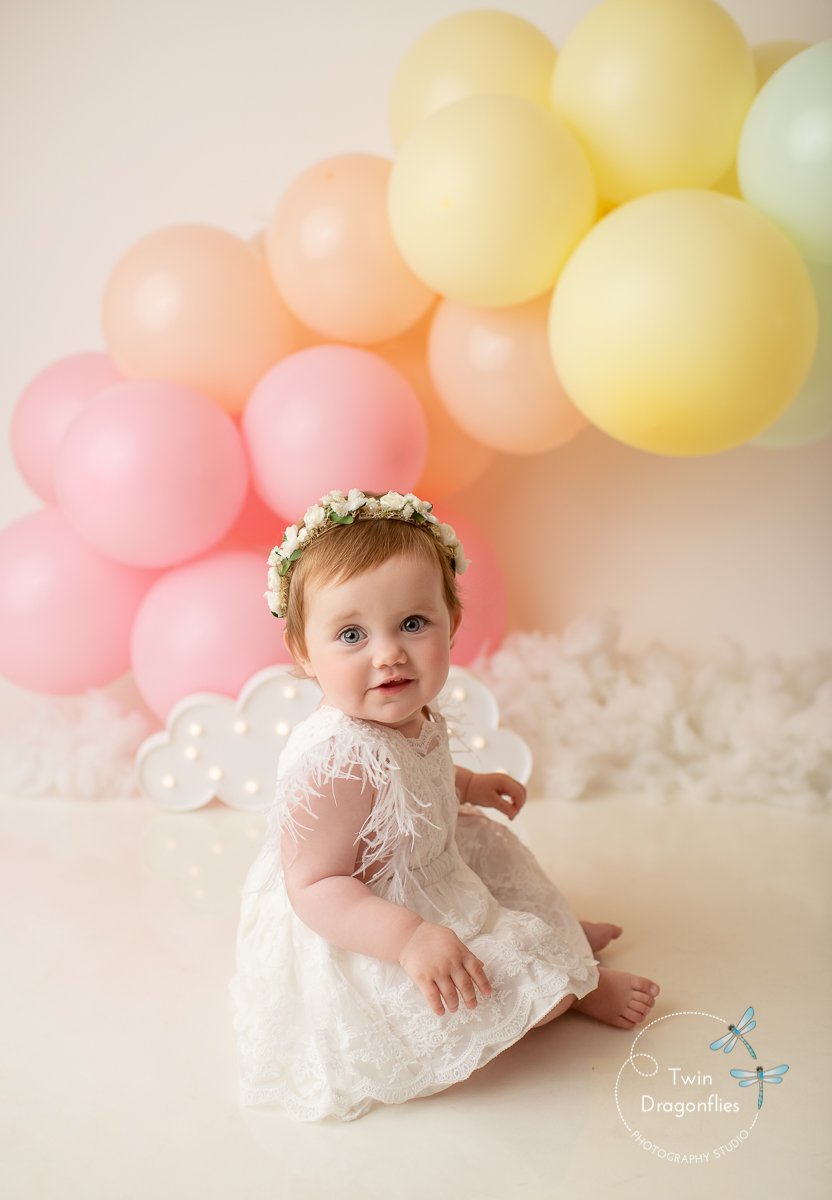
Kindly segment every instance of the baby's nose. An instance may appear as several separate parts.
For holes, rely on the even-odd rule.
[[[403,644],[397,639],[390,637],[379,639],[374,647],[373,662],[376,668],[387,667],[404,663],[407,659]]]

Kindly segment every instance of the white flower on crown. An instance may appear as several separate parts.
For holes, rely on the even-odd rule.
[[[466,557],[461,543],[453,527],[444,523],[439,525],[439,531],[443,544],[451,549],[454,558],[455,572],[461,576],[470,565],[470,560]]]
[[[292,553],[299,548],[308,535],[301,537],[301,532],[305,533],[307,531],[299,531],[298,526],[294,523],[285,530],[283,541],[278,549],[279,556],[284,559],[290,557]]]
[[[471,564],[471,560],[467,558],[461,543],[457,540],[453,547],[454,555],[455,572],[460,575],[464,573]]]
[[[307,509],[301,527],[295,524],[286,528],[282,543],[272,549],[268,557],[268,590],[264,595],[274,616],[286,615],[280,611],[280,580],[288,574],[304,545],[315,533],[330,524],[341,523],[363,508],[365,515],[379,516],[394,513],[406,522],[416,518],[435,527],[434,532],[453,557],[455,572],[461,575],[471,565],[452,526],[440,523],[432,511],[432,504],[421,499],[411,492],[403,494],[391,490],[379,498],[365,495],[361,489],[352,488],[346,497],[341,490],[333,490]]]
[[[405,506],[405,497],[399,493],[390,491],[380,498],[380,502],[381,506],[391,511],[400,512]]]
[[[413,511],[432,523],[437,523],[437,519],[431,515],[432,504],[419,498],[412,493],[407,493],[404,498],[412,507]]]
[[[452,547],[458,543],[458,539],[453,527],[445,523],[439,524],[439,530],[442,542],[446,546]]]
[[[304,516],[303,523],[306,530],[313,530],[320,527],[326,523],[327,517],[325,508],[322,505],[318,504],[309,507]]]

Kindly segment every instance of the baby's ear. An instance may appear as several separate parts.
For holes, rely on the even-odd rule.
[[[309,677],[314,679],[315,677],[308,660],[301,656],[293,647],[287,635],[286,629],[283,633],[284,646],[292,657],[293,661],[295,665],[290,674],[297,678]]]
[[[452,618],[450,636],[451,646],[453,646],[453,641],[461,623],[462,616],[461,612],[456,612]]]

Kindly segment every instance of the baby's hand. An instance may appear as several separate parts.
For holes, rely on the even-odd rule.
[[[457,991],[469,1009],[477,1006],[475,983],[484,997],[489,998],[492,990],[482,963],[448,927],[424,921],[418,926],[405,945],[399,959],[400,965],[419,987],[433,1011],[441,1016],[446,1014],[441,1001],[445,1000],[449,1012],[456,1012],[458,1007]]]
[[[465,797],[467,803],[484,807],[492,807],[505,814],[512,820],[522,807],[526,799],[526,790],[523,785],[506,774],[497,772],[486,774],[472,774]]]

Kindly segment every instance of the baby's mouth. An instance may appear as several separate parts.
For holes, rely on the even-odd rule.
[[[404,686],[413,681],[402,677],[395,677],[387,680],[377,686],[377,690],[393,690]]]

